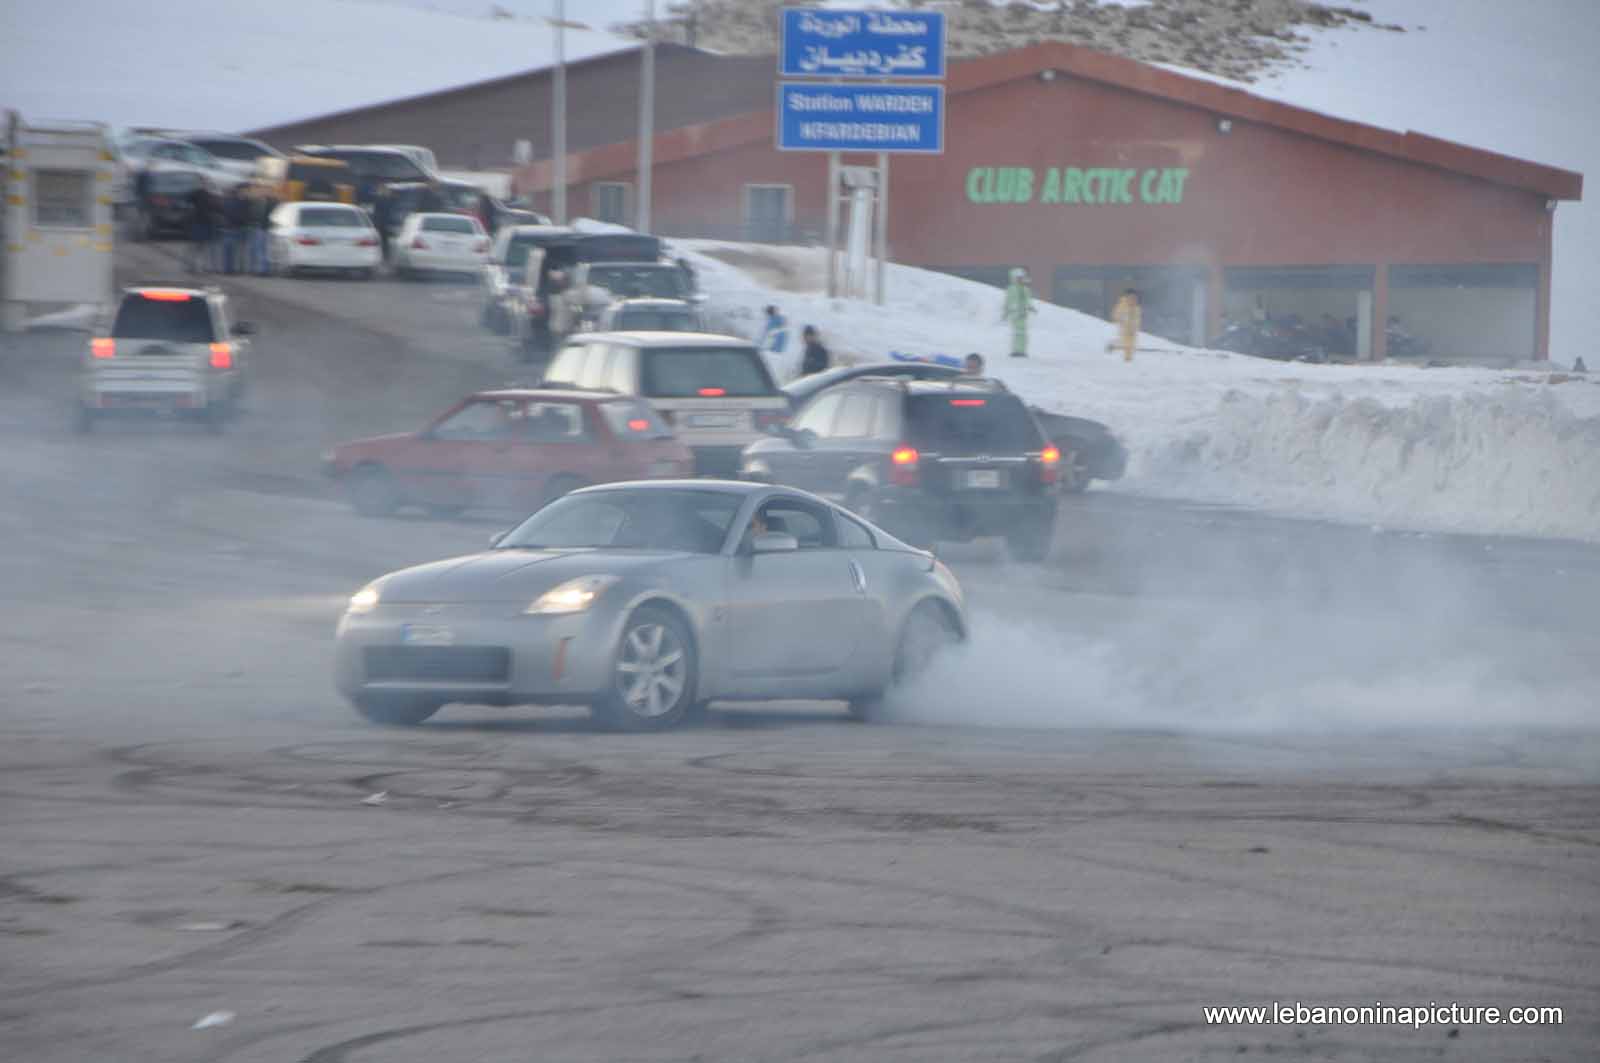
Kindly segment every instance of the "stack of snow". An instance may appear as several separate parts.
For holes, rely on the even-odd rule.
[[[887,269],[887,305],[825,296],[826,255],[818,249],[675,239],[670,250],[693,264],[718,328],[753,337],[761,331],[763,306],[777,304],[795,330],[811,323],[839,361],[884,360],[897,353],[919,356],[985,354],[991,374],[1043,409],[1095,418],[1107,424],[1130,448],[1130,466],[1119,490],[1410,529],[1558,537],[1600,541],[1600,377],[1489,369],[1283,363],[1186,347],[1145,335],[1131,364],[1107,350],[1114,326],[1076,311],[1040,303],[1028,360],[1005,358],[1008,329],[999,319],[1003,293],[987,285],[896,264]]]

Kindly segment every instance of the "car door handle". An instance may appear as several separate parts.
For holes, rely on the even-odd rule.
[[[863,568],[854,560],[850,560],[849,567],[853,583],[858,593],[866,594],[866,578]]]

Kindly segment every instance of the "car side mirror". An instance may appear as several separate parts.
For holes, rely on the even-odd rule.
[[[236,323],[232,329],[232,334],[236,336],[245,337],[252,336],[257,333],[257,329],[254,323],[245,321]]]
[[[766,532],[753,537],[751,547],[752,554],[759,554],[794,551],[798,550],[798,539],[791,534],[776,532]]]
[[[504,530],[492,534],[489,538],[489,544],[492,548],[498,546],[509,534],[509,530]]]

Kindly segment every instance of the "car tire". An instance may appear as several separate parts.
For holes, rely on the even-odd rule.
[[[888,689],[875,695],[852,699],[847,703],[851,718],[863,723],[882,722],[886,700],[894,691],[926,670],[935,656],[960,642],[961,636],[941,606],[926,602],[917,607],[906,620],[898,640]]]
[[[1013,560],[1028,563],[1036,563],[1044,561],[1048,558],[1053,541],[1055,526],[1055,514],[1053,510],[1044,515],[1025,518],[1011,531],[1005,535],[1008,550]]]
[[[350,700],[358,713],[371,722],[387,726],[416,726],[428,719],[442,707],[444,703],[433,697],[397,693],[371,694],[354,695]]]
[[[348,487],[351,503],[356,512],[365,516],[380,517],[392,516],[399,507],[400,501],[399,489],[390,473],[379,465],[365,465],[357,468],[351,474]]]
[[[1092,478],[1089,472],[1087,460],[1079,450],[1062,448],[1061,455],[1060,483],[1062,492],[1075,494],[1085,492],[1090,485]]]
[[[629,615],[612,656],[607,693],[592,707],[597,720],[610,729],[631,732],[659,731],[678,726],[694,715],[698,705],[696,699],[697,663],[693,640],[686,624],[673,610],[657,605],[644,605]]]

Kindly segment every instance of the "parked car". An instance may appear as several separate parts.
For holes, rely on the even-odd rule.
[[[123,414],[180,414],[202,420],[212,431],[221,431],[236,413],[238,400],[244,391],[253,326],[246,322],[233,323],[228,296],[217,288],[130,287],[124,290],[107,333],[91,339],[82,364],[76,422],[78,431],[90,431],[102,417]]]
[[[248,175],[242,177],[222,164],[217,158],[203,148],[172,137],[134,133],[121,139],[116,146],[121,174],[116,191],[120,201],[127,202],[135,198],[137,178],[140,172],[186,172],[202,176],[223,190],[241,184],[249,179]]]
[[[530,263],[537,272],[544,249],[575,235],[575,229],[544,225],[515,225],[501,228],[495,236],[488,259],[480,271],[480,319],[485,328],[500,335],[508,335],[512,330],[512,320],[527,311],[526,302],[534,297],[527,273]]]
[[[272,189],[274,197],[281,203],[302,202],[335,202],[354,205],[356,201],[355,179],[347,165],[339,160],[297,156],[265,157],[256,160],[256,183]]]
[[[952,379],[963,374],[962,369],[930,362],[888,361],[836,367],[798,378],[782,387],[794,410],[798,409],[823,390],[867,376],[933,380]]]
[[[246,182],[254,179],[258,168],[258,160],[265,158],[284,158],[283,153],[261,141],[246,137],[222,133],[191,133],[173,134],[179,139],[207,151],[216,161],[217,165],[227,172],[238,182]]]
[[[656,262],[623,262],[596,261],[577,264],[567,271],[564,281],[555,290],[550,300],[551,311],[549,317],[552,340],[557,343],[571,333],[593,328],[606,308],[618,300],[639,298],[690,301],[691,294],[683,274],[675,264]]]
[[[566,495],[537,512],[485,552],[400,570],[381,577],[353,595],[335,633],[335,686],[366,719],[389,725],[417,725],[450,702],[497,705],[586,703],[606,725],[625,731],[655,731],[677,726],[711,700],[830,699],[846,701],[856,717],[871,720],[892,688],[919,675],[938,654],[967,637],[963,591],[949,567],[805,492],[734,482],[668,481],[595,486]]]
[[[575,233],[543,244],[536,261],[531,257],[520,284],[511,286],[504,301],[514,354],[520,361],[545,361],[561,342],[579,328],[585,310],[592,306],[595,314],[616,297],[628,294],[663,295],[669,290],[641,285],[601,293],[592,291],[587,299],[584,294],[587,287],[585,265],[602,263],[619,267],[645,264],[661,268],[662,246],[658,237],[628,233],[614,234]]]
[[[1088,419],[1051,413],[1036,407],[1029,408],[1042,429],[1061,454],[1060,482],[1064,491],[1078,493],[1087,489],[1092,480],[1117,480],[1125,473],[1127,460],[1126,449],[1105,424]]]
[[[382,255],[378,234],[366,212],[345,203],[283,203],[272,212],[269,221],[269,252],[274,269],[289,277],[305,270],[342,272],[369,280],[381,263]]]
[[[789,410],[757,348],[746,339],[702,333],[579,333],[553,358],[544,376],[544,386],[591,390],[600,388],[649,401],[694,453],[697,473],[732,476],[738,470],[740,452],[770,427],[782,424]]]
[[[771,438],[758,440],[743,452],[740,473],[743,478],[800,487],[837,501],[914,545],[930,546],[937,541],[968,541],[979,536],[1003,535],[1017,560],[1043,560],[1052,542],[1059,492],[1060,452],[1046,437],[1023,402],[996,382],[981,378],[922,380],[864,377],[820,392]]]
[[[392,261],[396,272],[404,277],[433,273],[452,273],[476,276],[486,259],[490,244],[489,238],[475,218],[457,214],[437,213],[417,213],[409,216],[402,225],[394,242]]]
[[[479,392],[456,404],[420,431],[361,440],[342,445],[324,456],[324,471],[345,487],[357,511],[381,517],[409,504],[437,512],[455,513],[468,508],[511,509],[523,515],[572,489],[594,483],[689,475],[694,457],[665,422],[641,400],[609,393],[508,389]]]
[[[423,146],[413,145],[377,144],[367,146],[403,153],[409,158],[422,170],[431,177],[439,176],[439,169],[436,157],[432,150]]]
[[[601,312],[593,327],[593,331],[670,331],[707,332],[705,316],[696,303],[681,299],[631,298],[615,302]]]
[[[384,185],[409,182],[430,182],[433,176],[421,167],[407,150],[361,145],[301,145],[295,149],[297,153],[310,157],[337,160],[348,166],[356,188],[356,203],[368,207],[374,202],[378,188]]]
[[[147,173],[140,183],[144,193],[130,204],[132,237],[150,241],[164,235],[188,236],[193,216],[193,196],[203,180],[200,174],[190,171],[174,170]]]

